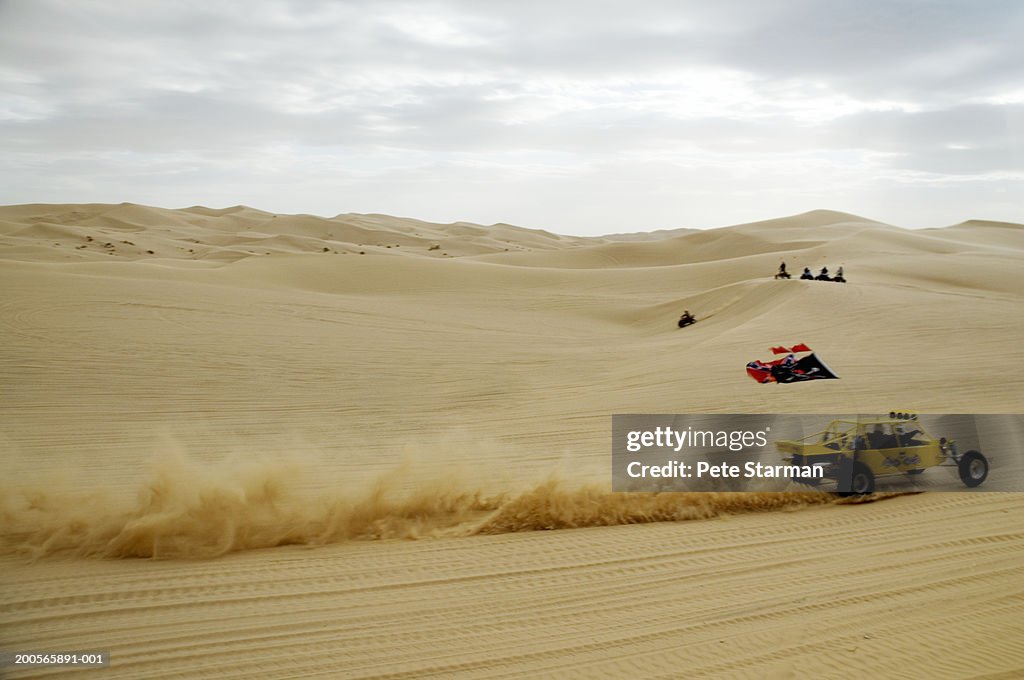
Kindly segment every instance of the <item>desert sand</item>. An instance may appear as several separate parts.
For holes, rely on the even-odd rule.
[[[506,225],[438,224],[380,215],[276,215],[247,207],[170,209],[94,204],[0,207],[0,444],[5,474],[0,482],[0,638],[6,651],[110,651],[110,669],[7,669],[8,677],[363,677],[1024,678],[1024,495],[1012,492],[930,492],[841,503],[826,493],[612,495],[610,489],[610,416],[615,413],[878,413],[900,408],[926,413],[1022,413],[1024,393],[1024,225],[978,221],[915,231],[827,210],[721,229],[582,239]],[[842,380],[758,386],[743,370],[772,346],[799,342],[816,348]],[[791,270],[845,267],[848,285],[771,278],[783,258]],[[674,322],[684,308],[695,312],[700,323],[680,331]]]

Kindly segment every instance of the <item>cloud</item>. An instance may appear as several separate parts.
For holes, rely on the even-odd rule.
[[[8,160],[0,178],[0,201],[128,200],[166,205],[254,203],[263,208],[331,214],[353,210],[398,213],[443,220],[511,221],[577,233],[716,224],[818,207],[863,210],[843,202],[856,195],[882,219],[919,225],[935,218],[927,194],[956,183],[959,204],[946,222],[974,216],[1019,220],[1024,199],[992,201],[992,191],[1021,186],[1024,90],[1023,8],[1016,2],[967,3],[872,0],[862,3],[778,2],[468,2],[229,2],[131,3],[43,0],[0,5],[0,146]],[[902,198],[882,188],[881,177],[916,189]]]

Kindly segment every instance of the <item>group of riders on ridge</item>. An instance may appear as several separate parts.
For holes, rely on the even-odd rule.
[[[816,277],[809,268],[805,267],[800,277],[803,280],[810,280],[827,281],[845,283],[846,279],[844,277],[843,267],[841,265],[833,276],[829,276],[829,272],[827,267],[822,267],[819,274]],[[782,262],[774,278],[777,279],[790,279],[791,275],[787,272],[785,262]]]

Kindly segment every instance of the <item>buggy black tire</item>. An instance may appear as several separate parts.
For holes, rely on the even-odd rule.
[[[984,455],[977,451],[972,450],[965,453],[961,458],[958,465],[958,469],[961,480],[967,487],[976,487],[983,483],[987,477],[989,470],[988,462]]]
[[[875,477],[867,465],[858,461],[850,461],[845,463],[840,471],[840,481],[837,495],[844,497],[866,495],[873,493],[875,489]]]
[[[873,474],[869,467],[865,464],[858,461],[853,464],[850,492],[854,495],[864,495],[873,493],[875,489],[875,479]]]
[[[923,473],[924,469],[915,469],[907,470],[905,471],[907,475],[919,475]]]

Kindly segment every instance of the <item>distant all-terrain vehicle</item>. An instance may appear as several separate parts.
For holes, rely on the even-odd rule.
[[[814,280],[814,276],[809,269],[805,267],[800,277],[801,280]]]
[[[784,271],[778,271],[774,276],[775,279],[791,279],[791,275],[788,272]]]
[[[792,481],[817,486],[823,479],[835,481],[840,495],[868,494],[874,492],[876,477],[901,474],[914,475],[923,473],[925,469],[939,466],[956,467],[961,481],[968,487],[976,487],[984,482],[989,472],[988,460],[981,452],[973,450],[960,454],[955,443],[943,437],[936,439],[927,433],[915,415],[892,412],[886,417],[863,420],[832,420],[826,429],[798,440],[776,440],[776,448],[792,466],[802,466],[803,474],[795,475]]]
[[[696,318],[687,311],[682,315],[680,317],[678,323],[678,328],[683,328],[689,325],[696,323]]]

